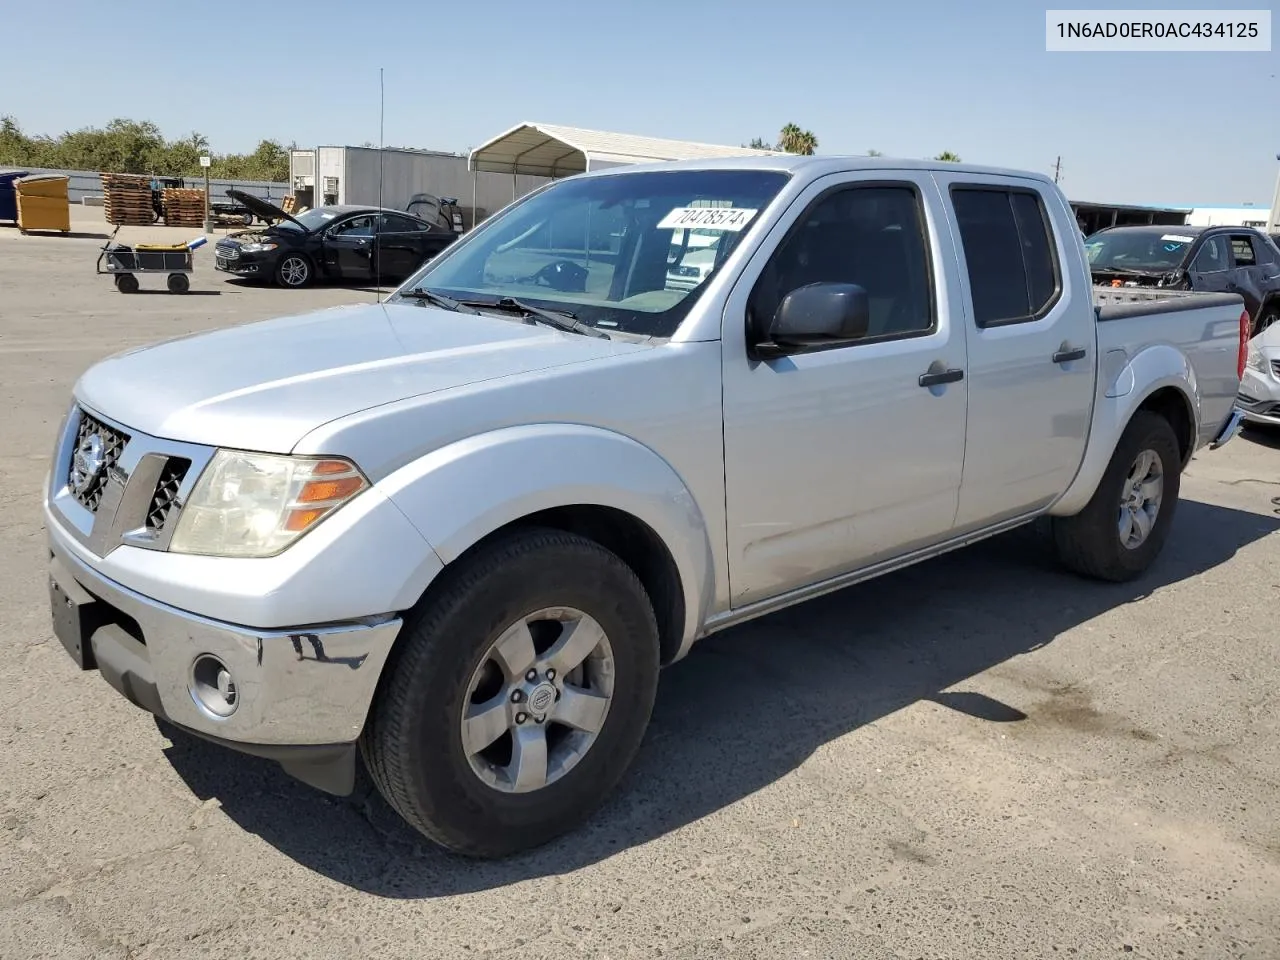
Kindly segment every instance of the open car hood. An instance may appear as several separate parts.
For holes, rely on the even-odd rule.
[[[283,219],[287,219],[295,223],[305,231],[305,227],[294,217],[268,201],[236,189],[228,189],[225,194],[244,206],[260,219],[277,221]]]

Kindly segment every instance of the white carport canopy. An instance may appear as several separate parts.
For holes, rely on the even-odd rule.
[[[528,175],[556,178],[616,165],[678,160],[741,156],[775,156],[773,151],[671,140],[529,122],[514,127],[472,150],[469,156],[469,166],[472,171]]]

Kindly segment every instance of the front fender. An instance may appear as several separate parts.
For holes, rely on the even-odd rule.
[[[620,510],[646,523],[668,547],[679,575],[685,603],[682,655],[688,648],[708,614],[714,591],[712,554],[706,524],[698,504],[674,469],[653,450],[626,436],[597,427],[553,423],[503,428],[449,444],[392,473],[376,485],[401,509],[447,565],[492,531],[544,509],[577,505],[605,506]]]
[[[1169,344],[1155,344],[1145,348],[1122,365],[1115,365],[1101,373],[1089,436],[1083,461],[1071,486],[1048,512],[1055,516],[1069,516],[1078,513],[1092,497],[1106,470],[1121,436],[1134,414],[1146,400],[1162,389],[1172,387],[1178,391],[1186,404],[1192,427],[1192,444],[1194,448],[1201,418],[1201,396],[1194,369],[1185,354]]]

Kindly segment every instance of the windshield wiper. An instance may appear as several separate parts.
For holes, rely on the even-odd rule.
[[[574,314],[566,311],[551,311],[524,302],[512,297],[503,297],[495,302],[466,301],[465,304],[469,306],[520,312],[528,322],[540,321],[559,330],[601,338],[610,339],[606,332],[579,321]]]
[[[422,287],[418,287],[402,294],[402,297],[420,300],[452,311],[477,314],[480,312],[470,304],[462,302]]]

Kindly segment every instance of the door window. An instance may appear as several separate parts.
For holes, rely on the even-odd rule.
[[[366,237],[373,236],[374,217],[370,215],[363,215],[354,217],[339,224],[332,228],[332,234],[343,238]]]
[[[1257,262],[1250,237],[1242,235],[1233,235],[1230,242],[1235,266],[1241,267],[1255,266]]]
[[[382,214],[379,228],[380,232],[401,234],[422,232],[426,229],[426,225],[406,217],[390,214]]]
[[[771,321],[784,297],[797,288],[817,282],[855,283],[867,291],[870,319],[865,340],[881,340],[930,333],[935,324],[931,271],[922,204],[917,190],[909,184],[849,186],[818,199],[799,220],[769,260],[752,293],[748,311],[753,342],[766,341]]]
[[[1192,269],[1197,272],[1202,273],[1221,272],[1226,270],[1229,265],[1224,238],[1220,236],[1215,236],[1207,239],[1193,261]]]
[[[1049,218],[1038,196],[1031,191],[988,187],[958,187],[952,187],[951,194],[967,266],[976,325],[980,328],[1035,320],[1047,313],[1060,296],[1060,273]]]

